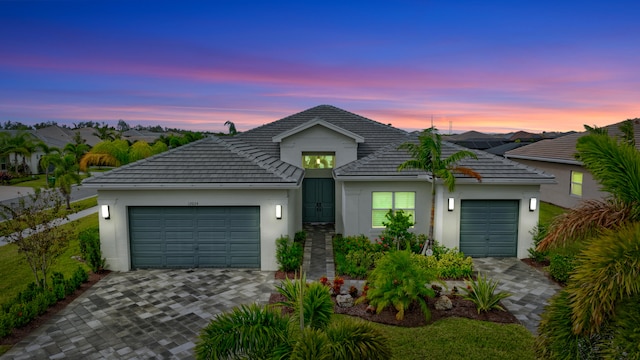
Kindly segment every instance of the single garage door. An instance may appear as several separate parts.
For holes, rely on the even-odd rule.
[[[209,267],[260,268],[260,224],[259,207],[129,207],[129,227],[132,268],[184,268]]]
[[[519,206],[519,201],[515,200],[461,200],[460,234],[460,250],[466,255],[474,257],[514,257],[517,253]]]

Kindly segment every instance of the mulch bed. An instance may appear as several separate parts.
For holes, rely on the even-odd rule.
[[[38,328],[45,323],[52,317],[67,306],[74,300],[103,278],[107,276],[110,272],[105,270],[105,271],[98,273],[90,273],[88,281],[82,284],[81,287],[72,294],[68,296],[51,307],[43,314],[39,316],[23,327],[12,330],[12,333],[8,336],[0,339],[0,345],[14,345],[21,341]]]
[[[451,310],[435,310],[434,305],[436,299],[428,297],[427,301],[431,314],[431,319],[428,323],[418,304],[412,304],[409,309],[405,311],[405,315],[403,320],[397,320],[395,309],[388,308],[377,314],[371,314],[366,311],[367,304],[362,303],[349,308],[334,306],[334,313],[348,315],[357,317],[374,322],[389,325],[408,327],[414,327],[423,326],[441,319],[451,317],[457,317],[499,323],[521,323],[508,311],[492,310],[485,313],[478,314],[475,306],[470,300],[465,300],[459,296],[449,296],[452,302],[453,306]],[[270,299],[270,304],[285,300],[284,296],[277,293],[272,293]],[[283,312],[290,312],[287,309]]]

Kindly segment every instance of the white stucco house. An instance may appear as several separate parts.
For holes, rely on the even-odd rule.
[[[103,253],[111,270],[126,271],[139,268],[206,267],[234,267],[276,270],[275,239],[282,235],[292,235],[306,223],[334,223],[336,232],[346,235],[364,234],[373,239],[381,232],[384,215],[389,209],[403,209],[415,217],[414,233],[427,233],[429,222],[431,178],[427,173],[415,170],[398,172],[396,167],[410,157],[397,147],[405,141],[416,141],[418,136],[329,105],[321,105],[242,133],[234,137],[211,137],[85,180],[84,186],[97,188],[99,204],[104,211],[100,219],[100,234]],[[455,191],[451,193],[437,180],[435,238],[446,246],[458,247],[470,256],[504,256],[525,257],[532,242],[530,231],[537,224],[538,210],[535,204],[539,196],[540,185],[553,182],[553,176],[514,162],[476,150],[479,159],[466,159],[460,164],[472,168],[483,176],[482,182],[459,175]],[[443,156],[463,148],[443,142]]]

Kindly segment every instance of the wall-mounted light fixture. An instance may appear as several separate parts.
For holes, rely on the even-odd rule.
[[[453,211],[454,209],[455,203],[455,199],[453,198],[448,198],[448,211]]]
[[[282,219],[282,205],[276,205],[275,211],[276,213],[276,219]]]
[[[102,205],[101,208],[101,216],[105,219],[110,219],[110,212],[109,205]]]
[[[535,211],[537,208],[537,198],[530,198],[529,203],[529,210],[531,211]]]

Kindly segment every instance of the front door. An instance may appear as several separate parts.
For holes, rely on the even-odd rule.
[[[335,222],[335,189],[334,180],[330,178],[309,178],[303,180],[303,223],[331,223]]]

